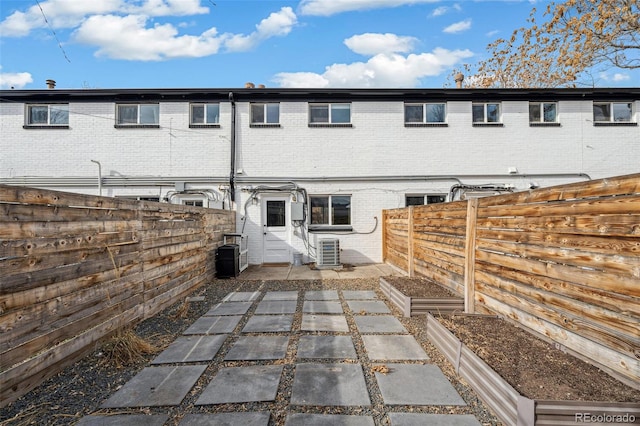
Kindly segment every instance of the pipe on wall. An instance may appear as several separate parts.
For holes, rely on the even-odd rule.
[[[236,105],[233,92],[229,92],[229,100],[231,104],[231,121],[230,152],[230,170],[229,183],[230,199],[232,203],[235,202],[235,178],[236,170],[235,172],[236,164]]]
[[[92,162],[98,165],[98,183],[99,195],[102,196],[102,179],[101,164],[99,161],[93,160],[89,160]]]

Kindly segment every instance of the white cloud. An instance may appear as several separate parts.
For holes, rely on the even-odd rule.
[[[498,30],[492,30],[488,32],[485,35],[488,37],[492,37],[496,35],[501,31]]]
[[[157,24],[152,28],[146,28],[148,17],[140,15],[131,15],[123,17],[112,15],[97,15],[88,18],[74,34],[75,41],[97,47],[96,56],[103,56],[116,59],[151,61],[182,57],[201,57],[217,53],[222,41],[214,27],[197,36],[187,35],[179,36],[176,28],[170,24]]]
[[[396,53],[392,54],[385,53],[377,54],[365,62],[357,62],[349,64],[334,64],[325,68],[325,73],[319,74],[306,72],[296,73],[278,73],[273,80],[282,87],[347,87],[351,88],[360,87],[417,87],[420,83],[420,79],[439,75],[449,70],[464,59],[473,56],[472,52],[468,50],[449,50],[441,48],[437,48],[429,53],[411,54],[404,56]]]
[[[278,12],[272,13],[266,18],[261,21],[256,27],[256,31],[248,35],[229,35],[225,43],[225,47],[230,51],[244,51],[249,50],[257,45],[261,41],[273,37],[286,35],[290,33],[293,27],[297,22],[297,18],[291,7],[284,7]]]
[[[28,35],[32,30],[47,27],[47,21],[53,29],[64,29],[75,28],[81,25],[86,18],[96,15],[119,14],[128,14],[152,16],[184,16],[209,13],[209,8],[200,6],[200,0],[145,0],[141,1],[125,0],[46,0],[28,8],[25,12],[17,11],[7,17],[4,21],[0,22],[0,35],[7,37],[23,37]]]
[[[462,7],[458,4],[456,3],[451,6],[442,6],[435,8],[431,14],[432,17],[436,17],[444,15],[448,13],[453,10],[458,11],[458,12],[462,10]]]
[[[467,19],[450,25],[443,29],[443,32],[453,34],[463,32],[469,30],[471,27],[472,21],[471,19]]]
[[[273,13],[256,25],[256,31],[248,35],[218,34],[217,28],[211,28],[199,35],[180,35],[178,29],[170,24],[156,24],[153,28],[146,27],[150,17],[143,15],[118,16],[114,15],[99,15],[88,17],[74,33],[73,38],[77,42],[97,47],[96,56],[125,60],[156,61],[174,58],[195,57],[203,57],[218,53],[223,47],[229,51],[247,51],[265,39],[288,34],[296,23],[296,17],[291,8],[285,7],[278,12]]]
[[[613,76],[612,80],[616,82],[618,82],[630,80],[630,76],[626,74],[619,73],[615,73]]]
[[[28,84],[34,82],[31,74],[27,72],[15,73],[6,73],[0,72],[0,89],[10,89],[12,88],[17,89],[21,89]]]
[[[408,5],[428,3],[433,3],[440,0],[302,0],[299,8],[301,15],[329,16],[345,12],[363,10],[368,10],[382,8],[396,7]]]
[[[412,51],[417,39],[413,37],[401,36],[389,33],[384,34],[372,33],[365,33],[367,34],[356,35],[349,38],[344,41],[345,45],[354,52],[363,55],[373,55],[381,53],[404,53]]]

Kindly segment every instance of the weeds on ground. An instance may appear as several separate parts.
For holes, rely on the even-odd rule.
[[[142,361],[146,355],[157,353],[159,349],[155,346],[139,336],[131,329],[128,328],[118,331],[104,343],[101,349],[103,354],[101,362],[102,365],[114,366],[120,368]]]

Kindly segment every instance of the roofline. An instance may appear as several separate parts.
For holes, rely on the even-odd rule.
[[[191,88],[131,89],[49,89],[27,90],[0,90],[0,102],[95,102],[158,101],[169,102],[192,101],[228,101],[231,92],[235,101],[403,101],[416,101],[435,100],[446,101],[528,100],[640,100],[640,88],[631,88],[534,88],[526,89],[468,88],[414,89],[368,88],[357,89],[339,88],[312,89],[294,88]]]

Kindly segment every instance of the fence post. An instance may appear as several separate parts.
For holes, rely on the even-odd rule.
[[[408,244],[408,253],[407,251],[408,259],[408,271],[409,277],[414,277],[414,264],[413,241],[413,224],[414,220],[413,216],[414,212],[414,206],[409,206],[408,217],[408,228],[407,232]]]
[[[464,286],[464,291],[465,313],[475,313],[475,258],[476,234],[477,213],[478,205],[478,199],[472,199],[467,201],[466,235],[465,246]]]
[[[382,262],[386,264],[387,254],[387,239],[386,235],[387,231],[387,227],[388,215],[387,210],[383,210],[382,213]]]

